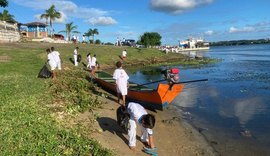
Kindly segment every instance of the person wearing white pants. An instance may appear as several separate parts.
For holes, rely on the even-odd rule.
[[[56,51],[54,47],[51,47],[51,53],[53,54],[55,62],[56,62],[56,65],[58,69],[59,70],[63,69],[61,67],[61,62],[60,53],[57,51]]]
[[[79,47],[76,47],[74,51],[74,65],[77,66],[78,66],[78,51]]]
[[[127,108],[127,112],[128,112],[130,116],[128,133],[129,139],[129,146],[132,150],[136,148],[136,130],[137,126],[136,122],[141,128],[141,132],[142,132],[141,136],[141,140],[146,146],[146,148],[152,149],[156,149],[153,140],[153,131],[152,129],[155,125],[155,119],[154,115],[150,114],[148,114],[144,108],[140,104],[132,102],[129,102]]]

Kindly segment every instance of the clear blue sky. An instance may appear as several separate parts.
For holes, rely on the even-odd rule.
[[[208,41],[238,40],[241,39],[253,39],[270,38],[270,0],[8,0],[10,5],[6,8],[0,8],[0,11],[6,9],[21,23],[40,21],[37,17],[41,14],[53,4],[56,6],[56,10],[62,13],[62,19],[54,22],[55,31],[58,32],[65,29],[65,23],[72,22],[79,27],[76,29],[83,34],[90,28],[97,28],[100,34],[95,37],[103,42],[115,42],[117,37],[121,38],[138,40],[139,36],[146,32],[158,32],[162,37],[162,44],[166,44],[177,45],[177,41],[191,37],[202,37]]]

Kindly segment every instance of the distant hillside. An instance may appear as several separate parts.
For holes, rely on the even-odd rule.
[[[210,46],[226,46],[239,45],[243,45],[258,44],[270,44],[270,39],[260,39],[256,40],[240,40],[224,41],[214,42],[210,42]]]

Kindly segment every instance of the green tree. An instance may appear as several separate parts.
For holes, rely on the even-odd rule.
[[[93,35],[88,32],[90,31],[87,32],[83,34],[88,38],[88,42],[89,40],[90,42],[89,37]]]
[[[7,7],[8,5],[8,1],[6,0],[0,0],[0,6],[3,7]]]
[[[77,25],[73,25],[73,22],[69,22],[71,23],[67,23],[66,26],[66,30],[63,30],[58,33],[65,32],[68,39],[69,42],[70,40],[70,34],[73,33],[78,33],[80,32],[74,30],[77,29]]]
[[[1,12],[0,15],[0,20],[8,22],[15,23],[16,22],[14,18],[14,15],[9,14],[8,10],[3,10],[2,14]]]
[[[49,20],[51,31],[51,35],[53,35],[53,23],[52,25],[53,21],[55,21],[57,19],[61,18],[61,13],[56,11],[55,6],[53,5],[47,10],[45,10],[45,13],[40,16],[41,19],[45,18],[47,22],[48,18]]]
[[[46,24],[48,24],[48,20],[49,18],[48,14],[43,14],[39,17],[42,19],[45,18],[46,20]]]
[[[95,42],[95,44],[101,44],[101,40],[97,39]]]
[[[89,36],[92,36],[93,43],[95,43],[94,40],[94,36],[99,34],[98,29],[94,28],[96,29],[91,29],[91,27],[88,31],[88,32],[85,33],[85,37],[86,35],[89,39]]]
[[[144,33],[140,38],[140,41],[138,41],[146,47],[153,46],[157,46],[161,45],[161,38],[162,38],[160,34],[156,32],[148,32]]]

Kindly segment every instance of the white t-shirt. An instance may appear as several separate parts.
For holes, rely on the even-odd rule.
[[[113,75],[113,79],[117,80],[116,81],[117,86],[118,85],[123,85],[121,84],[126,85],[127,85],[127,81],[129,78],[129,77],[125,71],[124,69],[120,68],[119,68],[115,70]]]
[[[123,95],[127,95],[127,86],[129,77],[125,71],[126,70],[121,69],[123,68],[118,68],[120,69],[117,69],[114,71],[113,78],[114,79],[116,80],[117,90],[117,92],[119,92]]]
[[[74,55],[77,55],[78,53],[76,48],[74,51]]]
[[[56,63],[60,62],[61,61],[60,58],[60,53],[58,51],[54,51],[52,52],[51,52],[53,56]]]
[[[91,56],[89,56],[91,55],[87,56],[87,60],[88,64],[91,64]]]
[[[125,50],[122,52],[122,56],[125,57],[126,57],[127,53]]]
[[[56,63],[54,59],[54,57],[52,53],[50,53],[47,55],[49,62],[49,66],[50,64],[51,68],[55,68],[56,67]]]
[[[92,57],[91,62],[91,66],[96,66],[96,57]]]
[[[144,107],[139,104],[134,102],[132,102],[128,103],[128,105],[127,110],[130,115],[130,119],[133,120],[135,120],[138,124],[139,122],[138,120],[144,115],[148,114],[144,108]],[[151,135],[153,134],[153,133],[152,129],[146,128],[147,133]]]

